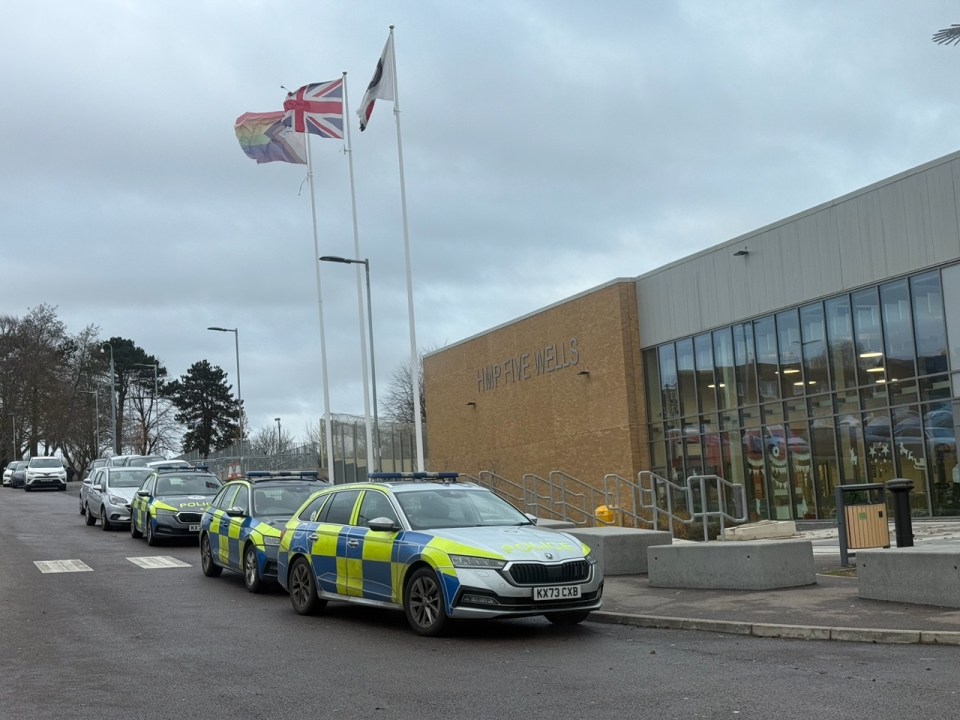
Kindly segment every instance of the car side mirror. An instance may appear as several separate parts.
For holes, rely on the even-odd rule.
[[[524,513],[525,517],[533,524],[536,525],[538,520],[538,516],[528,513]]]
[[[372,530],[380,532],[388,532],[395,531],[399,529],[396,523],[392,519],[385,517],[378,517],[370,520],[368,523],[368,527]]]
[[[135,494],[139,497],[149,497],[150,495],[149,491],[145,490],[138,490]]]
[[[230,517],[242,517],[245,515],[245,511],[240,507],[235,506],[226,510],[226,514]]]

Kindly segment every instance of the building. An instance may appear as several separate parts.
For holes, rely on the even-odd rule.
[[[956,452],[960,359],[960,155],[954,153],[635,278],[618,279],[432,353],[424,359],[425,396],[429,412],[431,470],[490,471],[517,481],[527,472],[543,477],[555,469],[598,486],[608,472],[630,478],[647,469],[672,479],[712,473],[745,485],[751,519],[810,519],[834,517],[835,486],[906,478],[915,482],[910,502],[916,515],[960,515],[960,474]]]

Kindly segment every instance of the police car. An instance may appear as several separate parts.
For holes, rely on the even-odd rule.
[[[199,535],[202,514],[222,485],[221,481],[203,467],[188,468],[165,468],[161,466],[149,475],[134,495],[131,507],[130,533],[133,538],[145,537],[148,544],[154,547],[162,537],[195,537]]]
[[[246,588],[252,592],[260,592],[268,582],[276,581],[277,553],[284,525],[311,494],[326,484],[320,482],[317,472],[248,472],[246,477],[226,483],[205,511],[201,520],[200,541],[201,567],[205,576],[218,577],[224,568],[242,573]]]
[[[293,609],[302,615],[320,612],[331,599],[381,608],[402,608],[412,629],[423,636],[441,635],[451,620],[543,615],[556,624],[577,624],[601,606],[603,574],[588,547],[571,535],[537,527],[530,518],[487,489],[472,483],[456,482],[457,474],[435,473],[391,474],[371,474],[372,482],[334,486],[312,495],[285,527],[278,554],[277,581],[289,592]]]

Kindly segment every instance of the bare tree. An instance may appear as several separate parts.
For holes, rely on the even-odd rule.
[[[415,412],[410,360],[402,360],[394,370],[385,394],[380,399],[380,405],[386,418],[395,422],[413,424]],[[426,408],[424,392],[423,369],[423,350],[418,354],[419,370],[419,390],[421,417],[421,422],[426,423]]]
[[[287,431],[272,424],[268,424],[255,431],[249,440],[254,454],[269,455],[281,454],[295,445],[295,437]]]

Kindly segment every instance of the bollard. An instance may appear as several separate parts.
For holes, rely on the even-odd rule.
[[[896,547],[912,547],[914,543],[909,493],[913,488],[913,481],[901,478],[896,478],[886,483],[887,488],[893,495]]]

